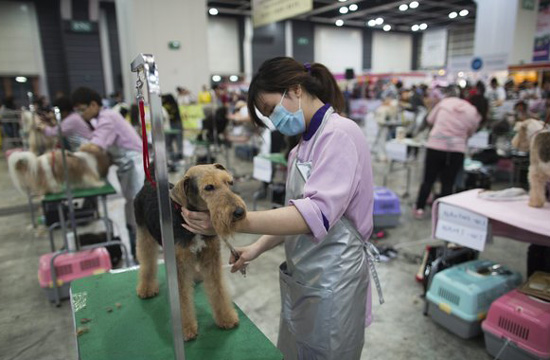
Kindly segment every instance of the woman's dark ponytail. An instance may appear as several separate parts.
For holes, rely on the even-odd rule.
[[[345,109],[345,102],[344,97],[334,77],[327,67],[319,63],[315,63],[311,65],[310,75],[314,78],[321,84],[320,88],[321,92],[320,94],[315,94],[322,102],[331,104],[337,113],[342,113]],[[312,93],[319,88],[316,86],[312,87],[311,92],[308,88],[307,80],[304,86],[308,92]]]
[[[277,57],[264,62],[252,80],[249,89],[247,105],[251,119],[259,126],[265,127],[264,122],[256,115],[256,104],[261,93],[282,93],[293,86],[300,85],[308,93],[319,98],[324,103],[330,103],[338,113],[343,112],[345,104],[343,95],[330,71],[323,65],[318,63],[308,64],[303,64],[298,62],[292,58],[286,57]]]

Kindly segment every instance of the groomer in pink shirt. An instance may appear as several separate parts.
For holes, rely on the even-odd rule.
[[[142,157],[142,143],[140,137],[134,129],[118,112],[101,108],[102,101],[100,95],[92,89],[81,87],[73,92],[72,99],[76,110],[88,123],[93,119],[97,120],[90,142],[100,147],[109,153],[112,163],[118,166],[117,176],[121,186],[122,194],[126,201],[125,208],[126,223],[129,233],[132,254],[135,260],[135,247],[136,225],[133,204],[134,198],[144,184],[144,175]]]
[[[237,231],[263,235],[249,246],[237,249],[241,257],[237,260],[232,255],[233,272],[279,244],[284,243],[286,259],[279,267],[282,305],[278,345],[285,359],[360,359],[364,341],[364,326],[370,322],[370,290],[369,270],[378,289],[377,278],[368,249],[373,226],[373,178],[369,146],[359,126],[351,120],[340,115],[344,108],[344,98],[334,78],[323,64],[302,64],[289,57],[278,57],[265,62],[251,81],[248,96],[248,108],[251,118],[259,127],[266,127],[268,122],[285,136],[301,135],[301,141],[289,156],[285,207],[272,210],[248,212],[246,218],[236,224]],[[208,214],[182,209],[186,229],[198,233],[213,234]]]
[[[437,178],[441,180],[441,196],[453,194],[453,186],[457,175],[463,165],[468,138],[474,134],[478,128],[482,118],[477,109],[467,101],[457,97],[458,93],[456,87],[451,85],[445,89],[445,98],[438,102],[428,116],[427,121],[432,128],[426,145],[427,149],[424,170],[424,176],[413,212],[414,217],[420,219],[424,217],[424,209],[428,197]]]

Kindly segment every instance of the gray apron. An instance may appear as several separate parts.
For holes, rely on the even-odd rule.
[[[145,177],[142,165],[142,154],[137,151],[125,149],[112,145],[107,150],[113,164],[117,165],[117,176],[120,183],[122,194],[126,201],[125,206],[125,212],[126,224],[136,228],[136,224],[133,205],[134,198],[143,186]]]
[[[363,348],[367,298],[367,290],[369,286],[369,264],[366,245],[361,236],[348,219],[342,217],[330,229],[325,239],[319,243],[314,243],[310,235],[287,236],[285,242],[286,262],[280,265],[281,309],[278,345],[286,360],[303,359],[333,359],[344,360],[359,359]],[[300,162],[298,149],[296,157],[289,169],[289,179],[287,183],[285,204],[291,199],[302,199],[304,186],[311,172],[312,162]],[[325,115],[322,124],[312,141],[315,142],[319,133],[323,131],[325,124],[333,111],[331,107]],[[312,150],[303,160],[308,160]]]

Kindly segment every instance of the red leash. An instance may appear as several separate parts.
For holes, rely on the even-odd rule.
[[[144,103],[143,99],[139,99],[138,103],[139,107],[140,116],[142,132],[142,139],[143,161],[143,165],[145,174],[147,179],[152,186],[156,187],[156,182],[152,179],[150,171],[150,163],[148,146],[147,135],[145,120],[145,114]]]

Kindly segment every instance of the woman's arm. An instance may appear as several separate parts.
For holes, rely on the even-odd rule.
[[[240,254],[239,258],[236,262],[233,254],[231,254],[229,263],[233,265],[230,272],[234,272],[238,271],[245,266],[245,263],[249,262],[255,259],[259,256],[266,251],[270,250],[284,241],[286,237],[282,236],[264,235],[255,242],[245,247],[235,249]]]
[[[311,232],[307,224],[296,207],[292,206],[285,207],[271,210],[248,212],[246,218],[240,221],[236,225],[236,231],[244,233],[281,236],[288,235],[307,234]],[[183,227],[194,233],[205,235],[215,235],[216,233],[211,223],[209,214],[202,212],[192,212],[182,207],[182,216],[185,220],[187,224],[182,224]]]

